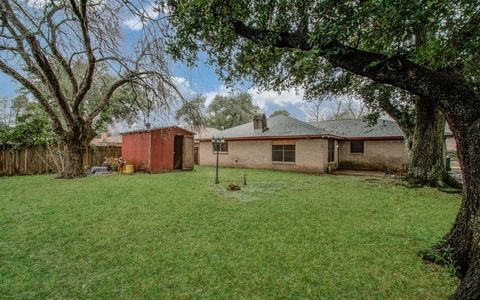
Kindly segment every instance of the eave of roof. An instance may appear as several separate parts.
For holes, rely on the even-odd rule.
[[[320,135],[301,135],[279,136],[257,136],[235,137],[225,137],[224,140],[229,141],[253,140],[262,140],[283,139],[287,140],[290,139],[329,139],[327,138],[335,139],[344,140],[345,138],[339,136],[328,134],[324,134]],[[203,139],[198,139],[198,141],[203,142],[209,141],[213,140],[210,138],[201,138]]]
[[[365,137],[346,137],[343,139],[348,140],[404,140],[404,137],[402,136],[367,136]]]

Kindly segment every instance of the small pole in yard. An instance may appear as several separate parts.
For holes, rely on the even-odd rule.
[[[218,184],[219,182],[218,168],[219,162],[219,153],[224,142],[224,141],[223,137],[216,137],[218,138],[213,137],[212,140],[212,144],[214,145],[216,152],[216,171],[215,184]]]
[[[246,186],[247,184],[246,174],[244,174],[243,179],[243,185]]]
[[[219,150],[217,146],[216,161],[216,173],[215,184],[219,184],[218,168],[219,156]]]

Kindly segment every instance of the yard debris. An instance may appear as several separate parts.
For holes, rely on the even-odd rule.
[[[232,191],[236,191],[241,190],[240,186],[232,183],[227,186],[227,190]]]
[[[92,175],[111,175],[111,172],[107,167],[103,166],[93,166],[95,167],[91,167],[88,173]]]

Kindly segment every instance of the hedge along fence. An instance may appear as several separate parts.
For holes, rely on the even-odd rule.
[[[47,173],[55,173],[57,170],[52,152],[45,147],[28,147],[30,148],[17,149],[13,150],[7,149],[0,149],[0,176],[23,175],[29,175]],[[121,146],[92,146],[85,152],[83,161],[85,170],[92,166],[98,166],[102,164],[104,160],[104,157],[121,157]]]

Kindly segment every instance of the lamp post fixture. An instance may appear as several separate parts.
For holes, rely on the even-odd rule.
[[[216,152],[216,171],[215,184],[218,184],[219,182],[218,170],[219,160],[219,154],[221,147],[224,143],[225,141],[223,137],[213,137],[212,139],[212,143]]]

